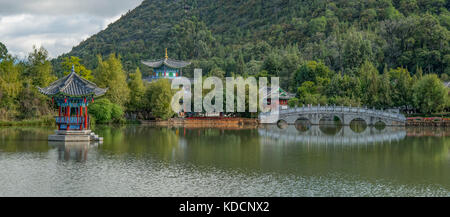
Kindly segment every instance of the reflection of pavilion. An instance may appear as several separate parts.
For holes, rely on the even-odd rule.
[[[378,130],[373,127],[367,127],[361,132],[354,132],[349,126],[335,127],[335,130],[331,130],[318,126],[312,126],[304,131],[297,129],[295,125],[290,125],[283,129],[278,128],[276,125],[266,125],[266,128],[259,128],[259,133],[262,138],[262,142],[267,144],[282,143],[282,144],[289,143],[296,143],[334,145],[372,144],[371,143],[387,142],[400,141],[406,137],[406,131],[404,127],[387,127],[381,130]]]
[[[87,160],[87,156],[89,148],[93,146],[97,146],[98,145],[97,141],[92,143],[88,141],[86,142],[69,142],[53,141],[49,141],[49,146],[56,148],[57,148],[58,154],[58,160],[66,161],[73,160],[77,161],[78,162],[83,162]]]

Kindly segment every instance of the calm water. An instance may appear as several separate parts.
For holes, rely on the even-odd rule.
[[[89,144],[77,143],[67,144],[49,143],[46,138],[54,129],[42,128],[0,128],[0,196],[450,196],[450,130],[426,128],[376,128],[326,126],[309,128],[290,126],[284,129],[273,126],[256,129],[209,129],[161,128],[145,126],[127,126],[123,127],[96,127],[95,132],[104,137],[104,144]]]

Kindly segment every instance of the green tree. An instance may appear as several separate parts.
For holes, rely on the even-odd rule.
[[[379,74],[378,70],[374,67],[372,63],[368,61],[365,61],[363,65],[359,68],[359,73],[361,77],[362,99],[362,101],[365,105],[370,106],[381,107],[383,103],[382,102],[380,94],[381,94],[381,77]]]
[[[318,32],[324,32],[326,28],[327,24],[327,21],[325,17],[324,16],[320,16],[322,17],[318,17],[313,19],[312,18],[308,25],[308,30],[311,36]]]
[[[50,103],[47,97],[40,93],[38,91],[32,84],[32,80],[28,78],[24,81],[24,85],[19,95],[20,100],[18,100],[18,112],[17,117],[20,119],[26,119],[39,118],[47,115],[52,114],[52,109],[51,111]]]
[[[97,123],[105,123],[118,122],[122,120],[123,119],[123,115],[124,113],[122,107],[118,105],[113,103],[109,100],[106,98],[102,98],[97,100],[93,103],[88,106],[88,111],[90,115],[92,115]]]
[[[344,65],[347,70],[357,69],[367,60],[372,61],[373,57],[372,46],[372,42],[364,37],[363,33],[355,31],[350,31],[347,35],[344,43],[343,60]]]
[[[420,109],[421,112],[429,114],[435,112],[439,112],[443,110],[446,104],[447,100],[446,98],[448,94],[448,89],[445,87],[436,74],[429,74],[422,77],[414,86],[414,100],[416,107]]]
[[[22,81],[20,77],[21,70],[18,66],[14,64],[15,59],[5,56],[5,59],[0,60],[0,99],[1,119],[9,120],[13,118],[17,115],[17,108],[18,106],[16,101],[18,96],[22,89]]]
[[[413,84],[413,80],[410,74],[406,68],[401,67],[396,69],[391,69],[389,72],[390,83],[389,83],[391,87],[391,93],[390,93],[392,101],[394,102],[394,106],[398,107],[401,106],[410,106],[414,105],[413,96],[413,92],[414,92],[412,88]]]
[[[49,85],[52,81],[56,80],[56,76],[53,75],[52,66],[49,60],[48,52],[44,47],[37,48],[33,45],[33,52],[30,53],[28,57],[28,65],[26,75],[32,79],[32,83],[34,86],[45,87]]]
[[[69,56],[71,57],[67,57],[63,58],[63,60],[61,64],[62,68],[64,71],[64,75],[68,75],[72,70],[72,66],[74,67],[74,71],[79,75],[84,78],[90,81],[93,81],[92,71],[88,69],[83,65],[80,63],[81,59],[77,57],[73,56]]]
[[[5,59],[8,53],[8,51],[6,47],[3,43],[0,42],[0,60],[4,59],[4,57]]]
[[[224,71],[220,68],[218,67],[213,68],[211,71],[210,69],[209,76],[214,76],[219,78],[223,80],[224,80],[225,76],[225,71]]]
[[[106,98],[101,98],[103,99],[94,100],[96,101],[88,106],[88,111],[90,115],[92,115],[97,123],[107,123],[111,121],[112,117],[111,115],[112,111],[112,103]]]
[[[145,106],[144,98],[145,94],[145,87],[142,78],[142,74],[139,68],[136,68],[136,69],[135,73],[130,74],[130,79],[128,83],[128,86],[130,90],[130,98],[128,108],[129,109],[134,111],[143,109]]]
[[[328,67],[324,64],[321,62],[312,61],[308,61],[300,66],[300,67],[296,72],[294,77],[295,81],[295,86],[299,86],[304,82],[309,81],[316,82],[320,79],[317,78],[329,78],[331,73]]]
[[[152,113],[155,117],[160,118],[166,120],[172,117],[174,114],[170,103],[175,92],[171,89],[171,85],[168,79],[160,79],[150,83],[146,91],[146,97],[148,101],[148,105]]]
[[[319,104],[326,105],[328,101],[325,95],[323,95],[317,91],[317,86],[314,82],[310,81],[306,81],[299,87],[297,91],[297,95],[299,103],[304,104],[315,104],[315,105]]]
[[[288,100],[288,106],[292,108],[293,107],[295,107],[299,105],[299,99],[295,97],[294,97]]]
[[[109,88],[105,96],[113,103],[118,105],[123,106],[128,102],[130,95],[130,90],[126,81],[126,75],[124,71],[119,57],[114,54],[112,54],[104,61],[100,55],[98,55],[98,66],[95,72],[95,80],[98,86],[105,88]]]

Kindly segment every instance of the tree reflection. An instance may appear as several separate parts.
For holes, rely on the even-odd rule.
[[[47,144],[47,136],[52,133],[54,129],[43,127],[0,127],[0,152],[46,152],[50,149]]]
[[[450,151],[450,128],[424,128],[386,127],[380,130],[371,126],[362,131],[356,131],[348,126],[309,126],[306,130],[290,124],[286,129],[281,129],[274,125],[269,125],[256,129],[197,128],[183,127],[158,127],[129,125],[120,127],[96,126],[96,132],[104,138],[104,143],[93,150],[92,144],[49,144],[46,137],[54,130],[40,129],[22,129],[12,128],[0,129],[0,152],[46,152],[57,149],[58,160],[82,162],[90,160],[104,160],[105,156],[109,159],[118,163],[137,160],[152,166],[153,162],[173,163],[186,167],[193,166],[207,172],[208,168],[217,168],[252,172],[261,171],[276,174],[312,175],[317,176],[333,174],[356,176],[369,180],[385,179],[406,184],[427,182],[434,183],[450,188]],[[93,155],[96,159],[87,159]]]

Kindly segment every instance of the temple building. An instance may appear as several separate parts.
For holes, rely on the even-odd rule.
[[[287,92],[280,87],[277,89],[272,90],[272,88],[270,87],[265,87],[265,89],[262,89],[261,87],[260,91],[265,91],[266,95],[264,97],[263,95],[263,100],[267,100],[267,105],[274,105],[274,103],[277,103],[280,107],[280,109],[288,109],[288,100],[296,96],[293,94]],[[278,94],[279,97],[278,102],[272,102],[271,97],[272,91],[274,95],[275,94]]]
[[[143,64],[152,68],[153,68],[153,74],[144,80],[150,81],[148,82],[162,78],[173,79],[177,77],[181,77],[182,75],[182,69],[187,66],[191,64],[190,62],[175,60],[168,58],[167,49],[166,47],[165,51],[165,55],[164,59],[157,60],[153,61],[142,61]]]
[[[72,66],[72,72],[68,75],[54,82],[47,87],[43,88],[37,87],[41,93],[52,98],[52,102],[57,104],[58,108],[58,116],[55,118],[58,129],[55,135],[51,135],[47,138],[51,141],[81,141],[102,140],[90,131],[89,117],[88,112],[88,106],[90,102],[94,102],[94,98],[104,95],[106,93],[107,89],[100,88],[95,84],[83,78],[76,74]]]

